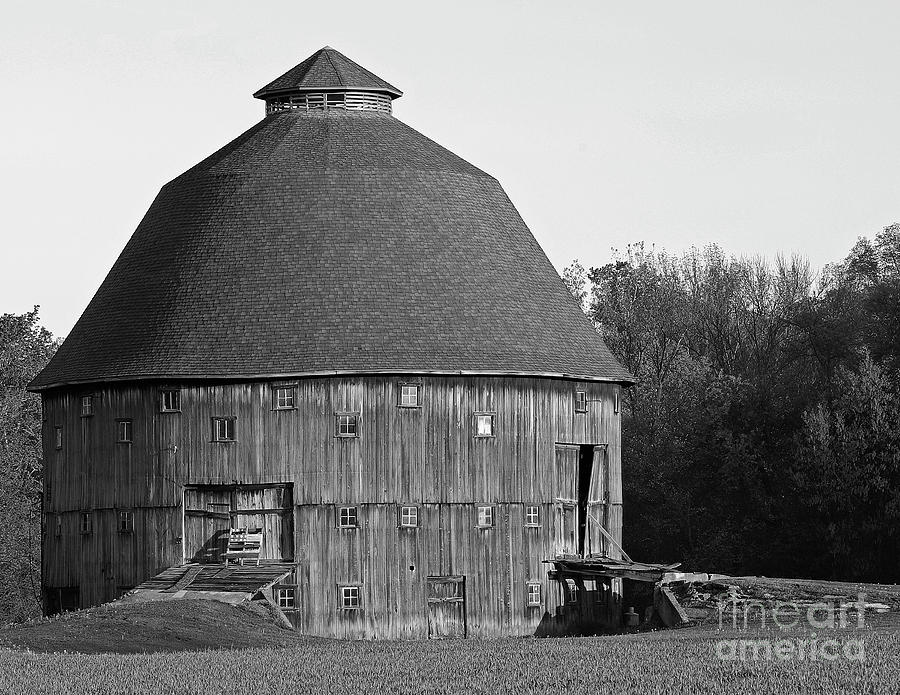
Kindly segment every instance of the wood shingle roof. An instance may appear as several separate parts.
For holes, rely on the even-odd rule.
[[[297,109],[274,112],[227,145],[163,187],[70,335],[31,386],[38,389],[67,384],[139,379],[248,378],[339,373],[485,373],[568,376],[595,380],[632,381],[584,315],[497,181],[387,113],[334,110],[311,112]]]

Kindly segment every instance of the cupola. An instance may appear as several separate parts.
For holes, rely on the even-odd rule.
[[[391,113],[391,101],[403,95],[401,91],[348,58],[333,48],[326,46],[257,91],[252,95],[265,101],[267,114],[283,110],[298,109],[307,111],[337,109],[372,111]]]

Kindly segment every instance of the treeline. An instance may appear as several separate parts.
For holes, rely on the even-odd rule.
[[[686,567],[704,571],[889,582],[900,580],[900,227],[893,224],[871,240],[859,239],[845,260],[815,275],[804,258],[733,258],[714,245],[677,256],[635,245],[606,265],[586,270],[576,262],[564,272],[565,281],[602,333],[611,349],[639,382],[627,392],[623,414],[623,472],[625,487],[625,547],[633,558],[650,561],[682,561]]]
[[[40,556],[42,475],[41,432],[42,415],[40,397],[26,391],[26,386],[49,360],[57,346],[50,333],[39,325],[37,308],[23,315],[3,314],[0,318],[0,460],[0,611],[0,621],[18,621],[40,614]]]

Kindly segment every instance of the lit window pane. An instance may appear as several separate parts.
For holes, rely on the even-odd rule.
[[[164,412],[174,412],[180,410],[180,391],[176,390],[165,390],[161,392],[161,410]]]
[[[418,385],[401,385],[401,396],[400,405],[408,407],[414,407],[418,406]]]
[[[582,391],[576,391],[575,402],[575,412],[586,412],[587,408],[587,403],[586,392]]]
[[[477,520],[477,525],[480,527],[489,527],[493,526],[493,507],[487,506],[480,506],[477,511],[478,515]]]
[[[276,407],[282,409],[294,408],[294,389],[291,387],[281,387],[276,389]]]
[[[489,437],[494,435],[494,416],[490,414],[484,415],[476,415],[476,436],[483,437]]]

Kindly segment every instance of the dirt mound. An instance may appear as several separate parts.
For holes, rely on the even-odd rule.
[[[0,646],[38,652],[123,653],[284,646],[298,642],[296,634],[275,624],[266,608],[247,604],[234,605],[210,600],[179,600],[137,603],[115,602],[94,608],[68,613],[52,618],[45,618],[0,629]]]

